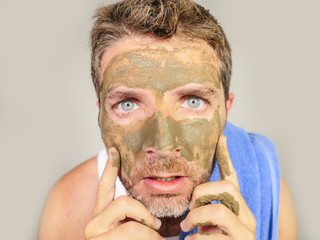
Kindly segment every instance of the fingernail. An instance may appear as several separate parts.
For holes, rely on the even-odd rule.
[[[222,134],[223,138],[223,143],[226,144],[227,142],[227,138],[223,135]]]
[[[120,168],[120,160],[118,154],[119,154],[117,150],[113,147],[112,146],[109,150],[109,156],[112,161],[112,163],[111,161],[113,167]]]
[[[186,232],[187,228],[186,230],[186,224],[184,219],[180,224],[181,229],[185,232]]]
[[[159,229],[162,223],[161,220],[157,219],[156,219],[155,223],[155,227],[158,229]]]
[[[111,158],[113,157],[112,154],[114,151],[113,147],[112,149],[111,147],[108,151],[108,157]]]
[[[189,210],[192,210],[194,206],[194,202],[192,200],[191,203],[189,205]]]

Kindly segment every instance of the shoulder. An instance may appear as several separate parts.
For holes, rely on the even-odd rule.
[[[282,178],[281,181],[280,202],[279,223],[279,240],[284,240],[291,239],[293,240],[298,239],[298,225],[295,207],[293,199],[288,185],[284,178]]]
[[[97,157],[93,157],[73,169],[58,180],[51,190],[47,198],[41,218],[39,229],[39,240],[52,239],[66,239],[70,240],[75,239],[83,239],[83,231],[84,227],[91,218],[91,213],[95,202],[98,180]]]

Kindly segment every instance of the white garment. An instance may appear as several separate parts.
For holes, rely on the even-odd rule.
[[[99,179],[100,179],[102,175],[108,159],[108,155],[107,154],[106,149],[104,149],[100,151],[98,155],[98,160],[97,160]],[[115,199],[122,195],[127,195],[127,193],[125,188],[118,177],[117,176],[116,183],[116,188],[115,195]],[[163,238],[166,240],[179,240],[179,236],[174,236],[172,237]]]

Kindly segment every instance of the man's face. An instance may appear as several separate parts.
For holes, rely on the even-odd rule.
[[[220,80],[218,66],[219,62],[213,50],[205,42],[185,40],[174,38],[169,41],[150,41],[141,45],[129,38],[122,42],[121,47],[115,48],[106,52],[102,61],[102,76],[100,98],[100,125],[104,142],[107,148],[114,147],[119,151],[121,159],[121,170],[120,177],[129,194],[144,203],[155,216],[162,217],[177,216],[181,215],[187,210],[191,195],[194,187],[208,180],[212,170],[213,159],[218,139],[222,132],[225,124],[226,114],[223,88]]]

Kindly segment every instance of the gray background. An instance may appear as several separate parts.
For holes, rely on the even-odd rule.
[[[1,210],[1,231],[0,235],[2,239],[35,239],[41,210],[49,189],[59,177],[82,161],[96,154],[102,148],[97,121],[97,113],[96,100],[90,77],[90,54],[88,37],[94,9],[104,3],[112,1],[92,0],[49,1],[45,0],[16,1],[0,0],[0,108]],[[216,0],[214,1],[198,1],[211,10],[222,24],[233,48],[234,72],[232,80],[232,91],[236,93],[236,100],[229,119],[234,123],[248,130],[265,134],[277,144],[282,173],[291,187],[296,204],[299,220],[299,239],[317,239],[319,219],[319,162],[318,151],[320,128],[319,92],[320,88],[320,2],[308,0],[274,1],[240,1]]]

